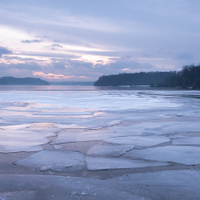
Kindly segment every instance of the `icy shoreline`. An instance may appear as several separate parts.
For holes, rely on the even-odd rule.
[[[198,189],[200,162],[200,103],[198,91],[163,91],[155,90],[132,91],[102,90],[99,91],[0,91],[0,105],[1,109],[0,118],[0,198],[5,199],[96,199],[109,199],[113,197],[117,199],[196,199],[200,194]]]

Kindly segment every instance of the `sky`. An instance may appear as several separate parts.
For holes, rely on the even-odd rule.
[[[96,81],[101,75],[154,71],[180,71],[184,65],[199,64],[200,30],[200,0],[86,0],[16,0],[0,0],[0,76],[29,77],[41,78],[50,81]]]

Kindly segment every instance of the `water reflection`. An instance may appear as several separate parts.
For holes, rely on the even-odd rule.
[[[157,90],[157,88],[154,88],[142,86],[127,87],[117,86],[86,86],[68,85],[0,85],[0,91],[89,91],[108,90]],[[167,90],[163,88],[162,88],[162,90]],[[160,88],[159,89],[160,91]]]

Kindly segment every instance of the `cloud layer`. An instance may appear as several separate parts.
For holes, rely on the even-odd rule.
[[[45,0],[41,1],[37,0],[29,2],[25,0],[13,1],[15,0],[0,1],[0,10],[1,14],[0,23],[0,35],[1,39],[0,44],[0,70],[2,75],[21,76],[19,77],[32,76],[40,76],[46,79],[61,79],[82,81],[95,80],[100,76],[104,74],[112,74],[128,72],[145,71],[160,71],[179,70],[184,65],[198,63],[200,39],[199,30],[200,32],[199,20],[200,16],[199,11],[200,2],[196,0],[190,2],[186,0],[164,1],[155,0],[151,1],[147,0],[142,1],[134,0],[122,0],[99,1],[87,0],[78,2],[66,0]]]
[[[9,50],[4,47],[1,47],[0,45],[0,57],[5,54],[12,54],[12,51]]]

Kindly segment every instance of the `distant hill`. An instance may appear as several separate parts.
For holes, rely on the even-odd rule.
[[[51,85],[48,82],[39,78],[29,78],[31,77],[26,78],[22,78],[8,77],[3,77],[1,78],[0,79],[0,85]]]

